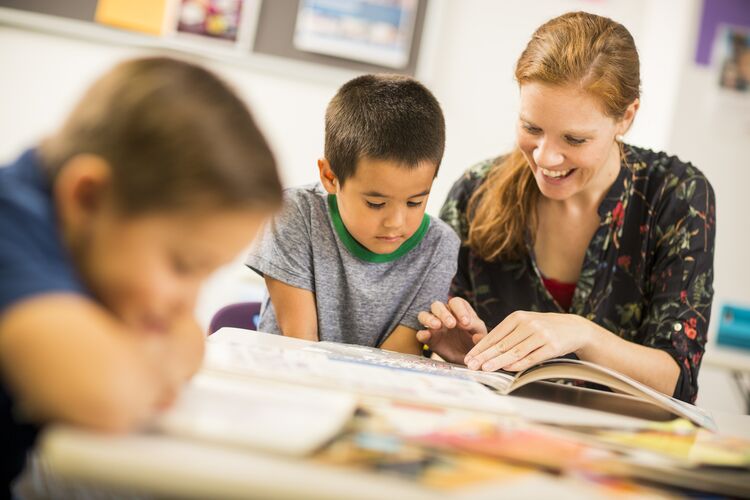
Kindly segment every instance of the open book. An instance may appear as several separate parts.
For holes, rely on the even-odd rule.
[[[573,359],[561,358],[546,361],[518,373],[473,371],[462,366],[420,356],[397,353],[371,347],[327,342],[314,342],[238,329],[225,328],[209,337],[204,369],[209,372],[245,375],[315,387],[330,387],[355,393],[387,397],[407,401],[418,401],[452,407],[512,414],[512,403],[496,396],[508,394],[520,387],[535,381],[564,379],[579,380],[600,384],[655,405],[678,417],[684,418],[701,427],[715,431],[716,426],[710,414],[699,408],[672,398],[613,370],[588,362]]]
[[[580,380],[605,386],[617,392],[623,393],[653,404],[678,417],[684,418],[703,428],[715,431],[716,425],[711,415],[703,409],[666,395],[619,372],[594,363],[576,359],[564,358],[555,358],[540,363],[516,373],[502,371],[494,372],[473,371],[461,366],[437,360],[367,347],[326,342],[319,342],[316,348],[334,355],[362,362],[408,370],[414,370],[470,379],[485,385],[504,395],[532,382],[563,379],[570,380]]]

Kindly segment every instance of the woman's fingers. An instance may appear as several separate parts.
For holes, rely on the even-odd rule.
[[[479,341],[475,347],[471,349],[467,355],[465,362],[469,366],[473,358],[477,357],[486,350],[490,348],[516,329],[520,325],[522,317],[519,313],[515,312],[508,316],[487,335],[483,339]]]
[[[533,335],[529,335],[522,340],[509,347],[506,351],[499,355],[491,358],[480,365],[483,371],[495,371],[501,369],[505,369],[518,363],[545,345],[543,339],[538,336]]]
[[[520,371],[530,367],[531,366],[556,356],[552,348],[548,345],[543,345],[543,346],[533,351],[515,363],[505,366],[504,369],[508,371]]]
[[[470,369],[480,369],[489,361],[497,358],[511,360],[508,362],[515,362],[511,354],[515,347],[529,337],[534,332],[522,324],[509,334],[498,341],[492,344],[486,349],[472,358],[467,365]]]

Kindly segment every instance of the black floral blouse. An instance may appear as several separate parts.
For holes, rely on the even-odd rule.
[[[627,340],[665,351],[676,360],[682,371],[673,396],[692,403],[697,395],[697,377],[706,342],[713,292],[713,260],[716,216],[714,192],[706,177],[695,167],[673,156],[625,145],[620,173],[598,209],[601,222],[586,251],[583,265],[569,312],[583,316]],[[466,246],[461,246],[457,273],[452,283],[451,294],[468,300],[490,329],[514,311],[564,312],[543,285],[528,238],[528,254],[521,261],[484,261]],[[454,184],[441,211],[440,217],[453,227],[464,242],[468,231],[466,208],[468,200],[500,157],[474,165]]]

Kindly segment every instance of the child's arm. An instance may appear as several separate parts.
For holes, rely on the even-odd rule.
[[[314,293],[308,290],[297,288],[277,280],[264,276],[265,281],[274,310],[277,322],[282,333],[287,336],[317,341],[319,338],[316,306]]]
[[[391,333],[381,345],[380,347],[387,350],[410,354],[421,354],[423,350],[422,345],[417,339],[416,334],[416,330],[402,325],[398,325],[395,330]]]
[[[175,326],[174,332],[150,333],[132,331],[99,305],[83,297],[64,294],[50,294],[25,300],[9,308],[0,319],[0,368],[9,388],[26,415],[38,422],[55,420],[107,430],[126,430],[145,420],[158,408],[171,400],[181,385],[199,367],[204,345],[204,337],[198,329],[188,328],[188,322]]]

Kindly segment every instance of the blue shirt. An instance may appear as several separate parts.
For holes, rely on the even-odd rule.
[[[0,167],[0,316],[21,299],[51,292],[67,292],[86,294],[85,290],[74,268],[61,238],[49,180],[40,165],[37,153],[30,149],[8,167]],[[0,466],[0,497],[24,465],[27,451],[33,446],[39,426],[24,420],[15,407],[14,399],[4,380],[0,379]]]

